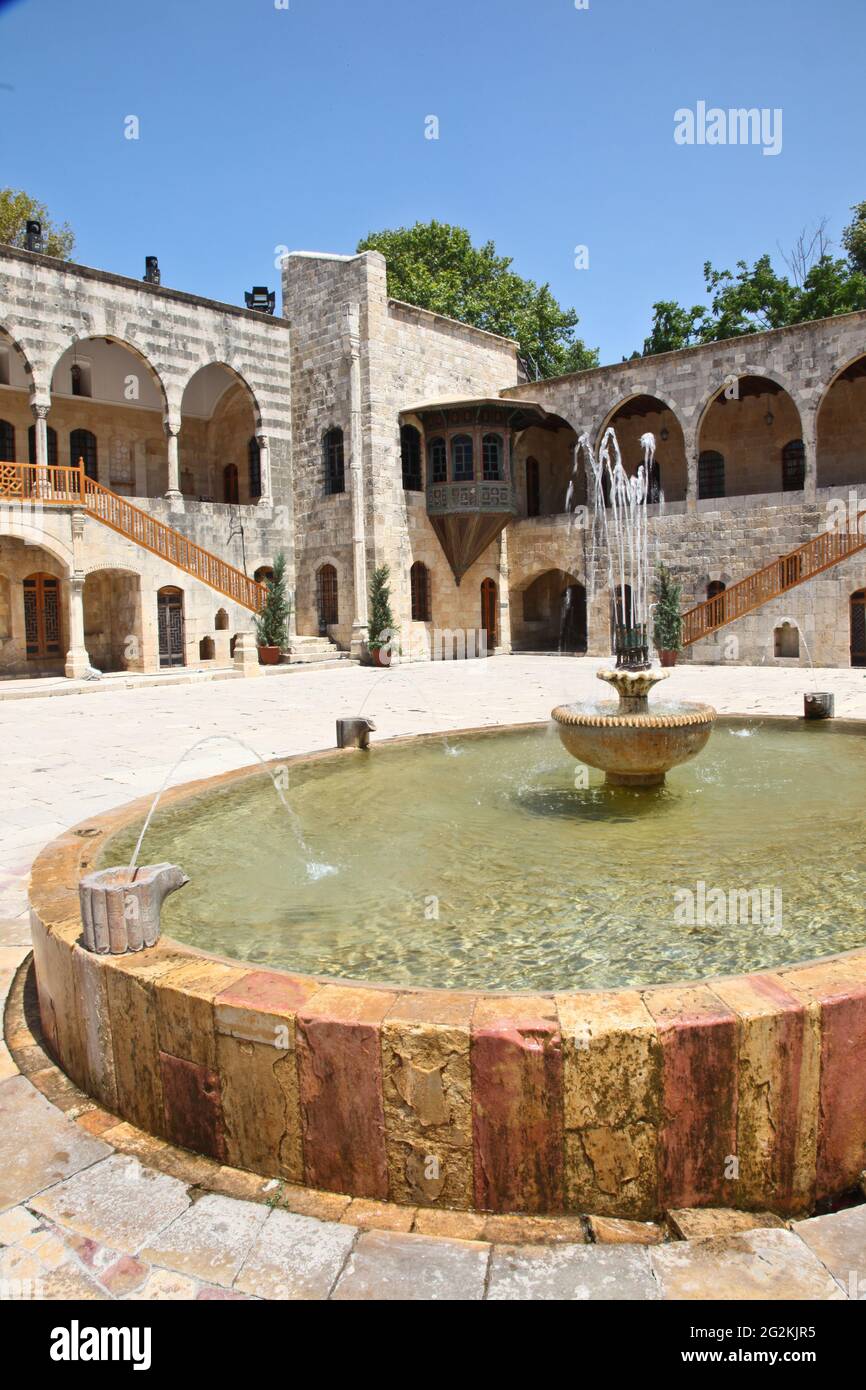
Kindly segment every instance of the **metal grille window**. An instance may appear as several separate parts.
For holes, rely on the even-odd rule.
[[[5,420],[0,420],[0,462],[15,462],[15,430],[11,423]]]
[[[430,584],[429,569],[421,562],[415,562],[412,566],[410,571],[411,593],[411,612],[413,621],[431,622]]]
[[[317,603],[320,633],[324,634],[328,626],[336,624],[338,620],[338,585],[336,569],[330,563],[321,567],[317,574]]]
[[[86,476],[94,480],[98,480],[98,467],[97,444],[96,436],[90,431],[78,428],[70,433],[70,466],[77,467],[82,460]]]
[[[451,444],[452,462],[452,476],[454,481],[470,481],[474,478],[473,443],[471,436],[460,435],[454,437]]]
[[[44,574],[35,574],[23,580],[26,654],[29,660],[61,655],[60,637],[59,585],[57,578]]]
[[[784,491],[795,491],[804,489],[806,468],[805,447],[802,440],[794,440],[787,443],[782,450],[782,485]]]
[[[258,439],[254,436],[249,439],[248,447],[249,491],[250,498],[261,498],[261,453]]]
[[[412,426],[403,426],[401,430],[401,447],[402,481],[404,490],[418,491],[422,490],[421,446],[420,435],[417,429]]]
[[[502,442],[501,437],[495,434],[486,434],[482,442],[482,457],[483,479],[487,481],[501,481],[502,475]]]
[[[720,498],[725,496],[725,461],[723,455],[715,451],[704,451],[699,455],[698,470],[698,498]]]
[[[330,430],[325,434],[323,442],[325,482],[325,495],[342,494],[345,490],[344,445],[342,428],[335,428]]]
[[[447,483],[447,453],[445,439],[438,437],[431,440],[428,449],[428,457],[431,481],[435,483]]]

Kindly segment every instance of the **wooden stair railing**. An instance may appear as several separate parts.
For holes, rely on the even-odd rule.
[[[77,506],[111,529],[253,612],[261,610],[267,589],[225,561],[191,541],[179,532],[86,475],[83,464],[75,468],[1,462],[0,467],[0,501],[36,506]]]
[[[866,535],[859,530],[823,531],[801,546],[751,574],[683,614],[683,645],[688,646],[837,564],[866,547]],[[857,516],[858,529],[866,514],[865,510]]]

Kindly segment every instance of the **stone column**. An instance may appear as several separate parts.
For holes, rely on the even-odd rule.
[[[37,476],[33,494],[37,497],[48,497],[52,491],[48,473],[42,471],[48,468],[48,437],[47,416],[50,406],[50,402],[38,401],[31,401],[31,408],[35,422],[35,464],[40,471]]]
[[[73,573],[69,581],[69,640],[70,644],[65,663],[65,675],[72,679],[83,677],[92,666],[85,644],[83,594],[85,581],[84,566],[84,547],[85,513],[76,510],[72,516]]]
[[[167,441],[167,469],[168,485],[165,496],[169,501],[171,510],[180,512],[184,510],[182,494],[180,488],[180,477],[178,440],[180,425],[167,417],[164,422]]]
[[[684,441],[686,460],[686,512],[696,512],[698,496],[698,461],[699,455],[698,440],[691,429],[684,429]]]
[[[510,610],[510,591],[509,587],[510,573],[508,554],[508,527],[506,526],[500,534],[498,575],[499,587],[499,643],[496,650],[501,654],[512,654]]]
[[[803,440],[805,455],[804,500],[807,504],[816,504],[817,478],[817,414],[810,411],[808,415],[803,411]]]
[[[271,509],[273,505],[273,499],[271,479],[269,441],[267,435],[260,434],[256,436],[259,449],[261,494],[257,504],[261,507]]]
[[[360,328],[359,304],[345,304],[344,309],[344,323],[350,369],[350,472],[352,501],[354,602],[355,610],[352,627],[351,656],[359,659],[362,655],[368,634],[367,574],[366,559],[365,504],[363,485],[361,403]]]

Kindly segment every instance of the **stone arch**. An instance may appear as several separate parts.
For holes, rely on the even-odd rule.
[[[226,503],[247,505],[258,502],[261,495],[261,472],[253,463],[251,440],[256,439],[256,465],[260,459],[258,437],[261,432],[261,411],[255,394],[243,374],[224,360],[212,359],[200,363],[188,376],[180,394],[178,448],[182,490],[190,495]],[[229,480],[231,470],[236,470],[236,490]]]
[[[536,651],[586,651],[588,636],[588,605],[586,585],[573,571],[550,566],[536,567],[516,584],[512,582],[509,589],[509,601],[511,616],[512,645],[515,650]]]
[[[816,481],[818,487],[856,485],[866,482],[866,351],[862,351],[839,366],[822,391],[815,409],[816,461]]]
[[[713,389],[700,414],[695,439],[698,462],[697,499],[779,493],[783,490],[783,450],[790,441],[803,438],[803,416],[796,396],[782,376],[773,370],[746,366],[737,372],[738,392],[733,396],[725,395],[730,383],[726,380]]]
[[[656,445],[655,474],[651,481],[651,501],[682,501],[686,499],[690,438],[680,408],[670,397],[654,389],[644,390],[636,389],[621,399],[607,413],[596,435],[595,449],[598,454],[605,431],[619,419],[628,423],[616,431],[626,471],[633,473],[644,459],[639,445],[640,436],[648,431],[654,434]]]
[[[89,342],[97,342],[102,340],[126,350],[142,364],[161,398],[163,414],[167,416],[169,412],[169,399],[168,390],[161,370],[157,368],[143,349],[130,338],[107,332],[98,331],[91,325],[86,331],[74,332],[66,336],[63,346],[49,367],[49,387],[53,386],[55,375],[63,359],[69,351]]]
[[[183,397],[194,378],[203,370],[210,367],[220,367],[233,376],[237,383],[243,386],[252,404],[255,420],[255,434],[264,433],[263,414],[257,393],[251,384],[247,370],[224,358],[215,354],[203,357],[191,370],[183,382],[177,384],[174,393],[178,410],[182,409]]]
[[[28,351],[23,344],[23,337],[16,322],[0,320],[0,346],[3,339],[7,339],[13,348],[21,358],[26,376],[30,379],[30,390],[34,390],[36,378],[34,364]]]
[[[64,567],[64,578],[70,578],[73,573],[73,554],[71,546],[43,530],[41,525],[26,520],[27,506],[20,508],[21,516],[17,515],[18,509],[9,508],[6,513],[0,512],[0,537],[20,540],[26,544],[41,547]]]
[[[140,671],[144,669],[144,644],[142,614],[142,577],[139,571],[130,566],[105,562],[87,568],[82,596],[84,622],[85,646],[93,666],[102,671]]]

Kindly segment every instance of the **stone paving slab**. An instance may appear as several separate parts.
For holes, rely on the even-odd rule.
[[[123,1155],[113,1155],[58,1184],[28,1204],[34,1210],[48,1216],[59,1225],[121,1252],[134,1254],[143,1246],[154,1242],[163,1230],[189,1207],[190,1199],[184,1184],[176,1179],[143,1166],[134,1158]],[[90,1140],[104,1150],[106,1145]]]
[[[848,1296],[860,1300],[866,1300],[866,1205],[798,1222],[795,1228],[796,1233],[831,1272]]]
[[[841,1300],[846,1296],[825,1267],[792,1231],[772,1229],[742,1233],[728,1238],[676,1243],[651,1249],[649,1253],[652,1267],[665,1299],[678,1300],[704,1299],[733,1300]]]
[[[0,1083],[0,1212],[109,1156],[112,1152],[107,1145],[89,1135],[70,1122],[22,1076],[13,1076]]]
[[[191,1275],[217,1285],[230,1286],[237,1275],[251,1246],[268,1216],[268,1209],[264,1206],[219,1195],[207,1194],[185,1211],[154,1240],[138,1251],[141,1259]]]
[[[254,1242],[234,1285],[236,1291],[276,1300],[320,1300],[328,1297],[358,1235],[357,1230],[349,1226],[274,1209],[267,1215],[267,1220]]]
[[[360,1235],[333,1292],[332,1299],[339,1301],[473,1301],[483,1299],[490,1247],[479,1242],[445,1241],[418,1235],[393,1234],[388,1232],[367,1232]]]
[[[654,1300],[661,1296],[653,1275],[647,1249],[628,1245],[540,1247],[507,1246],[495,1247],[492,1254],[487,1297],[492,1301],[521,1300],[587,1301],[594,1300]]]

